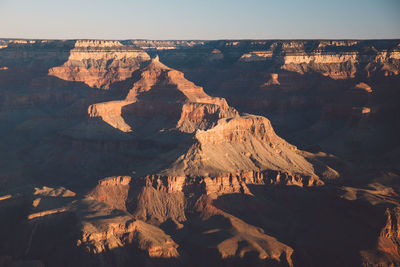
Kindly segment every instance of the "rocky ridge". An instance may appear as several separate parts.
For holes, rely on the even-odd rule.
[[[123,115],[128,117],[132,114],[138,114],[142,116],[156,116],[161,113],[171,117],[171,121],[177,121],[176,127],[180,129],[184,132],[192,132],[199,128],[205,128],[219,118],[233,115],[237,113],[234,109],[230,108],[224,99],[220,98],[211,97],[205,94],[202,88],[185,79],[182,73],[167,67],[159,61],[158,57],[155,57],[144,69],[140,70],[140,79],[136,82],[128,93],[125,99],[120,101],[112,101],[103,103],[95,104],[89,107],[89,113],[90,117],[100,117],[106,122],[112,126],[126,132],[132,131],[131,127],[123,120]]]
[[[39,266],[182,266],[192,265],[203,266],[398,266],[399,262],[397,144],[398,40],[363,41],[335,40],[281,41],[277,40],[167,41],[128,40],[116,41],[0,40],[0,67],[7,66],[0,71],[0,132],[1,136],[0,213],[0,264],[35,264]]]

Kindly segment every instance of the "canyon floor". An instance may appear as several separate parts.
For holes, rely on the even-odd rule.
[[[159,41],[143,40],[107,41],[101,40],[0,40],[0,266],[283,266],[400,266],[400,260],[400,82],[400,40],[284,40]]]

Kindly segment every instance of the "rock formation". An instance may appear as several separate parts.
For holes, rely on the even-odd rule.
[[[396,266],[400,265],[399,234],[399,140],[397,134],[400,129],[398,106],[400,78],[399,40],[284,40],[155,41],[150,40],[101,41],[97,40],[1,40],[0,44],[0,236],[0,265],[11,266],[254,266]]]
[[[276,73],[272,73],[270,74],[270,78],[263,86],[263,87],[267,87],[273,85],[280,85],[280,83],[278,79],[278,76],[280,76]]]
[[[169,68],[160,62],[157,56],[144,68],[140,70],[140,79],[134,83],[132,88],[128,93],[125,99],[120,101],[113,101],[95,104],[89,107],[89,113],[90,117],[100,117],[106,122],[112,126],[124,132],[128,132],[133,131],[130,125],[125,122],[123,116],[128,117],[132,115],[147,116],[157,116],[160,114],[166,114],[172,122],[177,121],[176,127],[180,129],[184,132],[192,132],[198,129],[203,129],[215,123],[216,119],[233,115],[237,113],[235,110],[229,107],[224,99],[212,97],[205,94],[202,88],[185,79],[183,73],[177,71]],[[137,123],[133,120],[133,124]]]
[[[69,81],[76,81],[83,82],[91,87],[102,89],[109,89],[110,84],[118,81],[122,81],[130,77],[135,70],[140,66],[140,63],[149,59],[148,54],[144,51],[126,48],[119,41],[77,41],[74,48],[70,51],[68,60],[61,66],[54,67],[49,70],[50,75]]]

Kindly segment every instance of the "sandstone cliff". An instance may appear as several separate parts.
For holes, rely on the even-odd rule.
[[[122,41],[76,40],[0,40],[0,264],[28,264],[40,266],[376,266],[399,266],[399,188],[398,183],[399,119],[399,40],[251,40],[183,41],[128,40]]]
[[[141,62],[149,60],[149,55],[143,51],[125,47],[120,42],[114,41],[77,41],[73,49],[70,50],[68,60],[61,66],[54,67],[49,70],[49,75],[51,75],[67,81],[76,81],[83,82],[89,86],[102,89],[108,89],[111,84],[118,81],[122,81],[130,77],[135,70],[139,68]]]
[[[221,98],[210,97],[204,92],[202,88],[185,79],[183,73],[169,68],[160,62],[157,56],[145,67],[139,71],[140,75],[140,79],[136,81],[124,100],[107,102],[95,104],[89,107],[89,113],[90,117],[100,117],[106,122],[112,126],[124,132],[136,131],[125,121],[124,117],[128,120],[133,117],[132,124],[136,124],[135,117],[154,117],[164,113],[172,123],[176,122],[175,127],[184,132],[192,132],[199,128],[204,129],[215,123],[218,118],[230,116],[238,113],[234,109],[229,107],[225,100]],[[163,125],[159,125],[159,129],[162,129]]]

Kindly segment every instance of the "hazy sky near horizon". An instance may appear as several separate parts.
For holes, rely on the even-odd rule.
[[[367,39],[400,38],[400,0],[282,0],[278,1],[264,0],[167,0],[140,1],[132,0],[63,0],[0,0],[0,38],[74,39]]]

